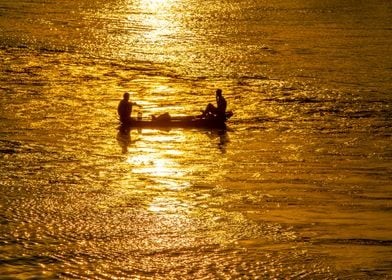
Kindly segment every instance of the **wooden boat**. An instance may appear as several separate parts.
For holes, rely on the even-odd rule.
[[[226,113],[226,118],[220,118],[216,116],[210,115],[206,117],[196,116],[180,116],[174,117],[167,114],[162,115],[158,117],[154,117],[150,120],[136,119],[131,119],[128,123],[122,124],[132,128],[150,128],[154,129],[175,128],[209,128],[226,129],[226,121],[234,114],[230,111]]]

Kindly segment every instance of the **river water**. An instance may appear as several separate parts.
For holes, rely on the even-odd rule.
[[[208,0],[204,1],[190,0],[0,0],[0,278],[46,279],[389,279],[392,274],[392,141],[392,28],[392,5],[390,1],[318,0]],[[116,108],[126,90],[140,106],[144,117],[165,112],[175,115],[197,114],[209,102],[213,102],[216,88],[222,88],[233,115],[226,131],[181,129],[119,131]]]

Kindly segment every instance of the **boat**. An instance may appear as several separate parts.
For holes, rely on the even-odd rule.
[[[167,113],[157,117],[152,116],[151,120],[144,120],[140,118],[134,119],[130,119],[127,123],[121,124],[128,127],[133,128],[144,128],[159,129],[182,128],[189,128],[226,129],[226,122],[234,113],[231,111],[225,113],[225,118],[221,118],[213,115],[209,115],[205,117],[197,116],[171,116]]]

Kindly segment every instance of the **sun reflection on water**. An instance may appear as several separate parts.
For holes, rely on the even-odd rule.
[[[144,9],[150,12],[154,12],[156,13],[162,10],[166,10],[171,8],[170,7],[174,4],[175,1],[169,0],[141,0],[140,2],[140,6]]]
[[[184,175],[184,172],[177,168],[179,165],[172,160],[165,158],[161,158],[152,152],[151,154],[139,155],[132,156],[126,160],[127,162],[133,165],[132,173],[137,174],[147,174],[153,177],[164,177],[168,176],[173,177],[180,177]]]
[[[142,15],[142,19],[139,19],[142,26],[139,26],[145,31],[142,37],[142,41],[149,44],[153,43],[155,49],[157,46],[163,48],[166,41],[167,37],[171,36],[177,33],[178,27],[176,23],[173,19],[173,15],[172,8],[176,1],[170,0],[140,0],[138,7],[139,11],[136,13]],[[135,23],[134,12],[128,16],[128,21],[131,23]],[[134,2],[129,6],[134,8]]]
[[[163,213],[178,214],[178,212],[189,210],[189,206],[188,204],[173,197],[155,197],[150,204],[148,208],[149,211],[156,213]]]
[[[190,183],[186,178],[190,170],[181,166],[180,160],[184,155],[185,151],[181,148],[183,147],[182,143],[186,142],[183,135],[169,134],[164,135],[151,133],[143,136],[142,143],[131,152],[127,156],[125,163],[130,166],[132,174],[138,178],[148,180],[150,183],[146,185],[146,188],[151,189],[164,189],[176,191],[189,187]]]

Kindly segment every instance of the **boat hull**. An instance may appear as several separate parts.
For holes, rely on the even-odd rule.
[[[223,121],[204,119],[191,119],[187,120],[156,120],[152,121],[140,120],[132,120],[123,125],[131,127],[138,128],[155,128],[159,129],[166,128],[210,128],[225,129],[227,124]]]
[[[217,129],[226,129],[226,121],[234,114],[230,111],[226,113],[225,118],[219,118],[215,116],[209,116],[205,117],[197,116],[181,116],[173,117],[167,114],[162,115],[157,118],[153,117],[152,120],[131,119],[127,122],[121,125],[132,128],[144,128],[159,129],[182,128],[194,128]]]

